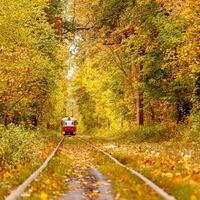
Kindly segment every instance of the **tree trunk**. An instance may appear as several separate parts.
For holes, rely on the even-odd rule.
[[[8,114],[6,111],[4,114],[4,125],[6,128],[9,122],[9,119]]]
[[[136,111],[137,121],[137,125],[140,126],[144,125],[144,113],[143,98],[144,98],[143,96],[144,92],[142,88],[139,86],[138,87],[136,91]],[[135,83],[139,85],[140,84],[142,81],[142,71],[143,67],[140,63],[140,65],[134,65],[133,68],[134,77]]]
[[[107,128],[110,129],[110,122],[108,118],[107,121]]]
[[[143,101],[143,91],[138,90],[137,92],[136,103],[136,108],[137,118],[137,122],[138,126],[142,126],[144,123],[144,116]]]
[[[97,116],[97,128],[100,128],[100,119],[98,115]]]
[[[150,112],[151,118],[151,122],[154,123],[155,121],[155,114],[153,106],[150,104],[149,105]]]
[[[120,128],[123,128],[124,126],[124,124],[123,121],[124,123],[123,114],[121,114],[120,119]]]

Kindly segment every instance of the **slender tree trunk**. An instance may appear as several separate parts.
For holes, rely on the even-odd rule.
[[[110,129],[110,122],[108,118],[107,121],[107,128]]]
[[[150,104],[149,105],[151,118],[151,122],[154,123],[155,121],[155,114],[153,106]]]
[[[4,125],[6,128],[9,122],[8,115],[6,111],[4,114]]]
[[[137,122],[138,126],[142,126],[144,123],[144,116],[143,101],[143,91],[139,90],[137,92],[136,102],[137,116]]]
[[[100,128],[100,119],[98,115],[97,116],[97,128]]]
[[[124,127],[123,118],[123,114],[121,114],[120,119],[120,128],[123,128]]]
[[[193,106],[195,111],[196,112],[200,111],[200,73],[196,73],[195,76],[196,77],[195,84],[195,88],[193,94],[194,92],[194,96],[193,100],[194,98],[193,102]]]
[[[136,111],[137,121],[137,125],[140,126],[144,125],[144,104],[143,106],[144,96],[143,98],[144,93],[143,89],[140,87],[138,87],[136,91]],[[142,81],[142,71],[143,67],[140,63],[140,65],[135,65],[133,66],[133,70],[135,82],[136,83],[139,85]]]

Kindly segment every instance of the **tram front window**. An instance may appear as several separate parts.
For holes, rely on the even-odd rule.
[[[72,121],[64,121],[64,126],[73,126],[74,124],[74,122]]]

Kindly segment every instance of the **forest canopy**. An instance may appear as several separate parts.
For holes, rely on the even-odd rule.
[[[134,1],[130,0],[126,1],[118,0],[105,1],[101,0],[92,1],[88,0],[80,0],[73,4],[74,8],[74,26],[77,27],[76,32],[81,38],[76,41],[79,51],[76,56],[77,67],[74,82],[75,89],[74,94],[84,126],[102,127],[106,128],[111,126],[116,128],[125,124],[129,127],[137,125],[148,125],[164,123],[173,124],[185,123],[189,120],[194,121],[194,116],[198,118],[199,114],[199,100],[200,92],[199,88],[200,72],[198,56],[199,49],[198,45],[199,39],[199,2],[192,0],[177,1],[149,0],[145,1],[141,0]],[[80,8],[86,9],[85,16]],[[81,23],[82,30],[78,29]],[[93,126],[89,122],[94,121]]]
[[[113,0],[109,1],[101,0],[49,0],[21,1],[1,0],[0,33],[0,41],[1,45],[0,56],[1,61],[0,66],[1,75],[0,90],[0,119],[3,124],[13,123],[18,124],[22,123],[34,125],[58,121],[65,114],[72,115],[71,110],[76,110],[76,114],[80,120],[83,129],[99,127],[104,128],[132,128],[138,126],[160,124],[171,126],[178,124],[192,124],[197,122],[199,118],[200,84],[200,72],[198,56],[199,48],[199,2],[194,0],[173,1],[157,0]],[[66,74],[68,69],[72,71],[72,77],[66,81]],[[74,108],[69,108],[72,104],[76,104]]]
[[[52,199],[117,199],[121,200],[140,199],[162,199],[195,200],[200,199],[200,75],[199,53],[200,31],[200,1],[196,0],[0,0],[0,199],[39,199],[43,200]]]
[[[60,91],[62,91],[65,86],[65,77],[63,76],[64,62],[67,58],[67,46],[61,39],[60,33],[61,29],[57,22],[59,17],[61,18],[62,11],[55,1],[38,0],[30,1],[26,1],[18,0],[14,1],[10,0],[1,0],[0,14],[0,42],[1,46],[0,55],[0,76],[1,80],[0,85],[0,121],[6,125],[11,122],[16,124],[25,123],[27,126],[32,125],[36,126],[37,124],[49,121],[56,115],[60,115],[61,113],[54,114],[58,101],[61,108],[55,111],[58,112],[62,112],[63,107],[62,102],[66,92],[60,95],[58,99],[56,99]]]

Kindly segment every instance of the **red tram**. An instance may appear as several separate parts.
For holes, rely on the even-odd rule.
[[[76,135],[77,127],[77,120],[75,118],[71,117],[65,117],[67,118],[63,118],[61,122],[61,129],[63,130],[61,130],[63,135]]]

